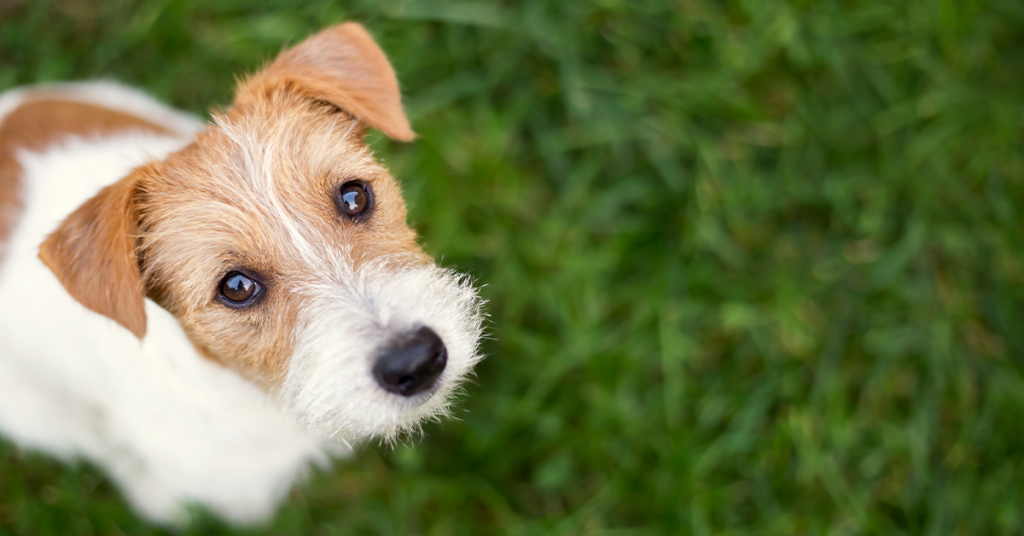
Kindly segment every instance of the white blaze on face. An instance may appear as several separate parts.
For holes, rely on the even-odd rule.
[[[387,441],[400,434],[414,431],[423,420],[446,415],[453,391],[481,357],[476,351],[482,328],[481,300],[468,277],[432,266],[400,267],[381,262],[365,265],[338,283],[310,285],[299,290],[304,302],[302,316],[297,328],[295,349],[278,395],[295,419],[317,436],[355,441],[376,435]],[[382,351],[425,325],[441,338],[447,350],[447,365],[432,389],[409,397],[388,392],[379,385],[373,375],[373,367]]]

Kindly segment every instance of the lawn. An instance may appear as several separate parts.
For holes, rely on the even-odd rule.
[[[696,0],[529,0],[483,3],[400,0],[314,1],[278,0],[0,0],[0,90],[41,81],[112,78],[144,88],[167,102],[198,113],[229,103],[235,75],[249,71],[284,47],[337,20],[360,20],[373,33],[395,64],[418,141],[400,145],[373,133],[373,147],[403,184],[426,250],[484,283],[489,319],[488,355],[452,421],[428,426],[422,439],[392,448],[374,444],[294,490],[274,522],[253,534],[629,534],[930,534],[1024,534],[1024,3],[1019,0],[732,1]],[[4,443],[0,445],[0,534],[162,534],[133,515],[100,472],[86,465],[68,466]],[[232,534],[208,515],[180,534]]]

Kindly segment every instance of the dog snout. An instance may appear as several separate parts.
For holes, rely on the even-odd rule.
[[[400,342],[384,351],[374,366],[373,373],[378,383],[387,391],[408,397],[426,390],[432,387],[447,365],[447,350],[439,336],[430,328],[422,327]]]

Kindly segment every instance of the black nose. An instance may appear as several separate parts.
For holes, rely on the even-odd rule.
[[[446,348],[438,335],[430,328],[422,327],[394,346],[386,350],[378,359],[373,369],[376,380],[387,391],[405,396],[411,396],[430,388],[445,368],[447,360]]]

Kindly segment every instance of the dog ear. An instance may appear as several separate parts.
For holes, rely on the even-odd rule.
[[[349,22],[324,30],[292,48],[283,52],[266,68],[253,77],[240,89],[236,104],[242,103],[245,99],[262,93],[271,88],[282,87],[334,105],[396,140],[409,141],[415,137],[402,107],[398,83],[393,69],[383,52],[360,24]]]
[[[41,244],[38,256],[54,274],[70,295],[87,308],[114,320],[141,339],[146,334],[146,314],[144,308],[144,290],[136,255],[136,240],[139,233],[140,206],[139,201],[140,183],[144,168],[139,168],[118,182],[106,187],[69,215]]]

